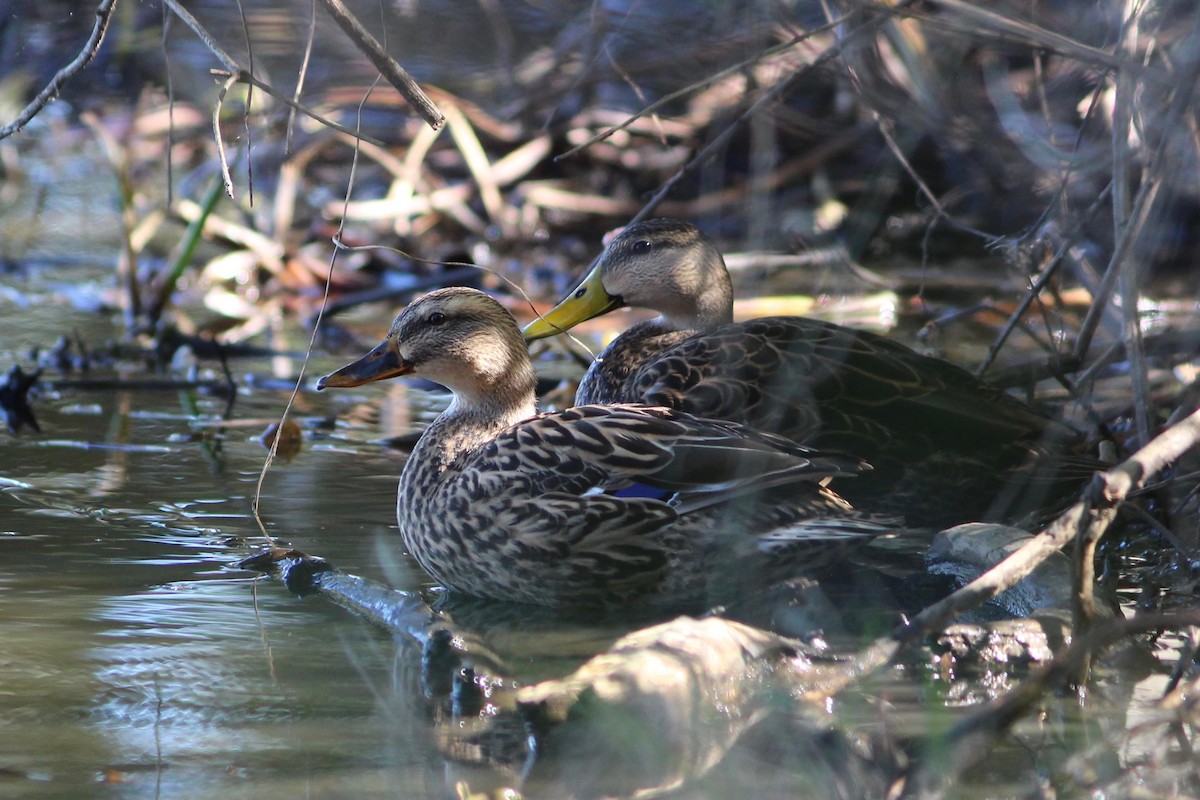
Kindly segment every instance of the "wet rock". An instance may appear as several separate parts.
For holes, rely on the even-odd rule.
[[[987,665],[1025,665],[1046,661],[1053,657],[1055,649],[1061,646],[1065,631],[1064,627],[1047,620],[1015,619],[994,621],[986,625],[963,623],[950,625],[937,636],[935,650],[952,656],[960,665],[975,663]]]
[[[938,533],[925,557],[929,573],[949,576],[965,584],[993,567],[1032,539],[1032,535],[1021,529],[989,523],[968,523]],[[1058,616],[1063,619],[1070,619],[1072,600],[1072,580],[1070,559],[1062,552],[1052,554],[1027,576],[1012,587],[991,600],[988,604],[1008,617]],[[1100,612],[1106,616],[1112,616],[1112,609],[1100,602]]]
[[[938,635],[933,644],[934,655],[945,669],[969,667],[1003,671],[1048,661],[1071,637],[1073,579],[1069,557],[1059,552],[1052,554],[1029,575],[976,611],[962,616]],[[969,582],[994,566],[1035,537],[1023,530],[997,524],[969,523],[938,533],[926,556],[927,568],[931,573],[949,576],[961,583]],[[1115,613],[1110,606],[1099,602],[1098,609],[1103,616],[1110,617]]]

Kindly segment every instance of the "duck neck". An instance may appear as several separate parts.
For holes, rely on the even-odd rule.
[[[718,291],[701,294],[693,308],[674,313],[665,313],[659,318],[662,329],[670,331],[691,331],[708,332],[733,321],[732,304],[731,295]]]
[[[414,450],[409,462],[433,464],[440,471],[449,467],[461,457],[488,443],[504,430],[536,413],[536,378],[531,365],[520,365],[511,373],[505,375],[493,384],[484,384],[465,389],[451,387],[454,392],[450,405],[427,429]]]
[[[733,321],[733,296],[732,283],[728,272],[718,254],[713,254],[718,263],[697,271],[688,281],[682,282],[657,305],[662,315],[659,319],[660,327],[665,331],[687,331],[708,332]]]

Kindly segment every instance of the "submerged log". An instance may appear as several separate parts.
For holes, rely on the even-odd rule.
[[[517,704],[533,736],[536,750],[527,775],[529,792],[537,796],[603,797],[614,796],[646,797],[676,789],[710,771],[749,730],[775,712],[783,712],[791,727],[789,750],[820,754],[813,764],[839,791],[827,796],[868,796],[886,785],[883,766],[870,766],[865,756],[856,758],[851,741],[839,732],[814,700],[827,672],[855,668],[849,662],[818,664],[822,657],[797,642],[721,618],[683,618],[632,633],[564,679],[548,681],[517,691]]]
[[[356,613],[396,634],[405,634],[422,641],[433,614],[423,599],[415,594],[392,589],[372,581],[337,570],[329,561],[293,549],[269,548],[239,561],[236,566],[247,570],[275,575],[296,595],[318,594]]]

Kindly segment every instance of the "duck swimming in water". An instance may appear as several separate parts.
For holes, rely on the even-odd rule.
[[[856,458],[819,452],[737,424],[646,405],[585,405],[551,413],[535,414],[535,373],[518,325],[505,307],[475,289],[448,287],[415,300],[396,318],[385,341],[359,360],[319,380],[317,388],[350,387],[401,375],[421,376],[446,386],[454,395],[449,406],[420,437],[398,482],[397,520],[406,548],[425,570],[446,587],[472,595],[553,606],[607,606],[637,600],[665,608],[707,602],[713,586],[733,572],[795,558],[800,550],[869,538],[895,529],[891,521],[862,516],[823,484],[834,476],[852,476],[867,468]]]
[[[1030,479],[1033,464],[1078,437],[1075,433],[951,363],[923,355],[882,336],[804,317],[777,316],[734,323],[732,283],[720,252],[696,226],[676,219],[656,219],[629,226],[612,240],[576,290],[523,331],[529,341],[567,331],[576,324],[626,305],[652,309],[661,316],[635,324],[605,348],[580,380],[576,403],[644,403],[674,408],[708,418],[734,421],[815,447],[850,452],[873,465],[871,474],[832,485],[859,509],[904,516],[910,525],[943,527],[1000,513],[998,498],[1012,478]],[[1034,481],[1048,495],[1063,489],[1041,478]]]

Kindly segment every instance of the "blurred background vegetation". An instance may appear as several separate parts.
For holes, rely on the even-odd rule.
[[[351,9],[448,114],[447,128],[435,136],[317,4],[294,2],[210,2],[191,10],[212,41],[276,92],[230,88],[218,112],[236,197],[204,209],[219,163],[210,122],[220,86],[209,70],[225,67],[193,29],[160,4],[118,4],[100,53],[25,132],[4,142],[6,259],[36,262],[52,231],[71,227],[47,209],[59,193],[116,192],[121,222],[83,231],[90,252],[122,253],[128,321],[186,287],[202,292],[215,316],[195,323],[232,341],[259,329],[245,326],[265,298],[308,312],[328,269],[333,230],[347,243],[396,247],[343,258],[334,276],[335,295],[394,285],[400,301],[408,279],[444,269],[426,261],[470,261],[510,278],[541,301],[559,294],[597,250],[602,233],[643,211],[693,220],[731,250],[793,257],[758,261],[753,278],[776,277],[762,292],[818,291],[869,267],[880,285],[937,300],[937,288],[987,287],[980,297],[1015,304],[1035,279],[1048,291],[1082,288],[1104,308],[1113,339],[1127,338],[1131,319],[1110,302],[1119,275],[1134,294],[1192,295],[1198,162],[1193,87],[1198,62],[1195,10],[1189,2],[1010,2],[977,6],[955,0],[916,3],[720,2],[520,2],[351,4]],[[6,119],[82,45],[95,17],[86,3],[17,3],[1,32]],[[70,152],[100,142],[117,182],[91,169],[75,178],[57,167]],[[183,286],[171,279],[185,224],[204,214],[207,222]],[[279,97],[292,98],[370,139],[356,150],[351,138],[290,109]],[[1070,354],[1079,328],[1058,323],[1035,334],[1046,347]]]

